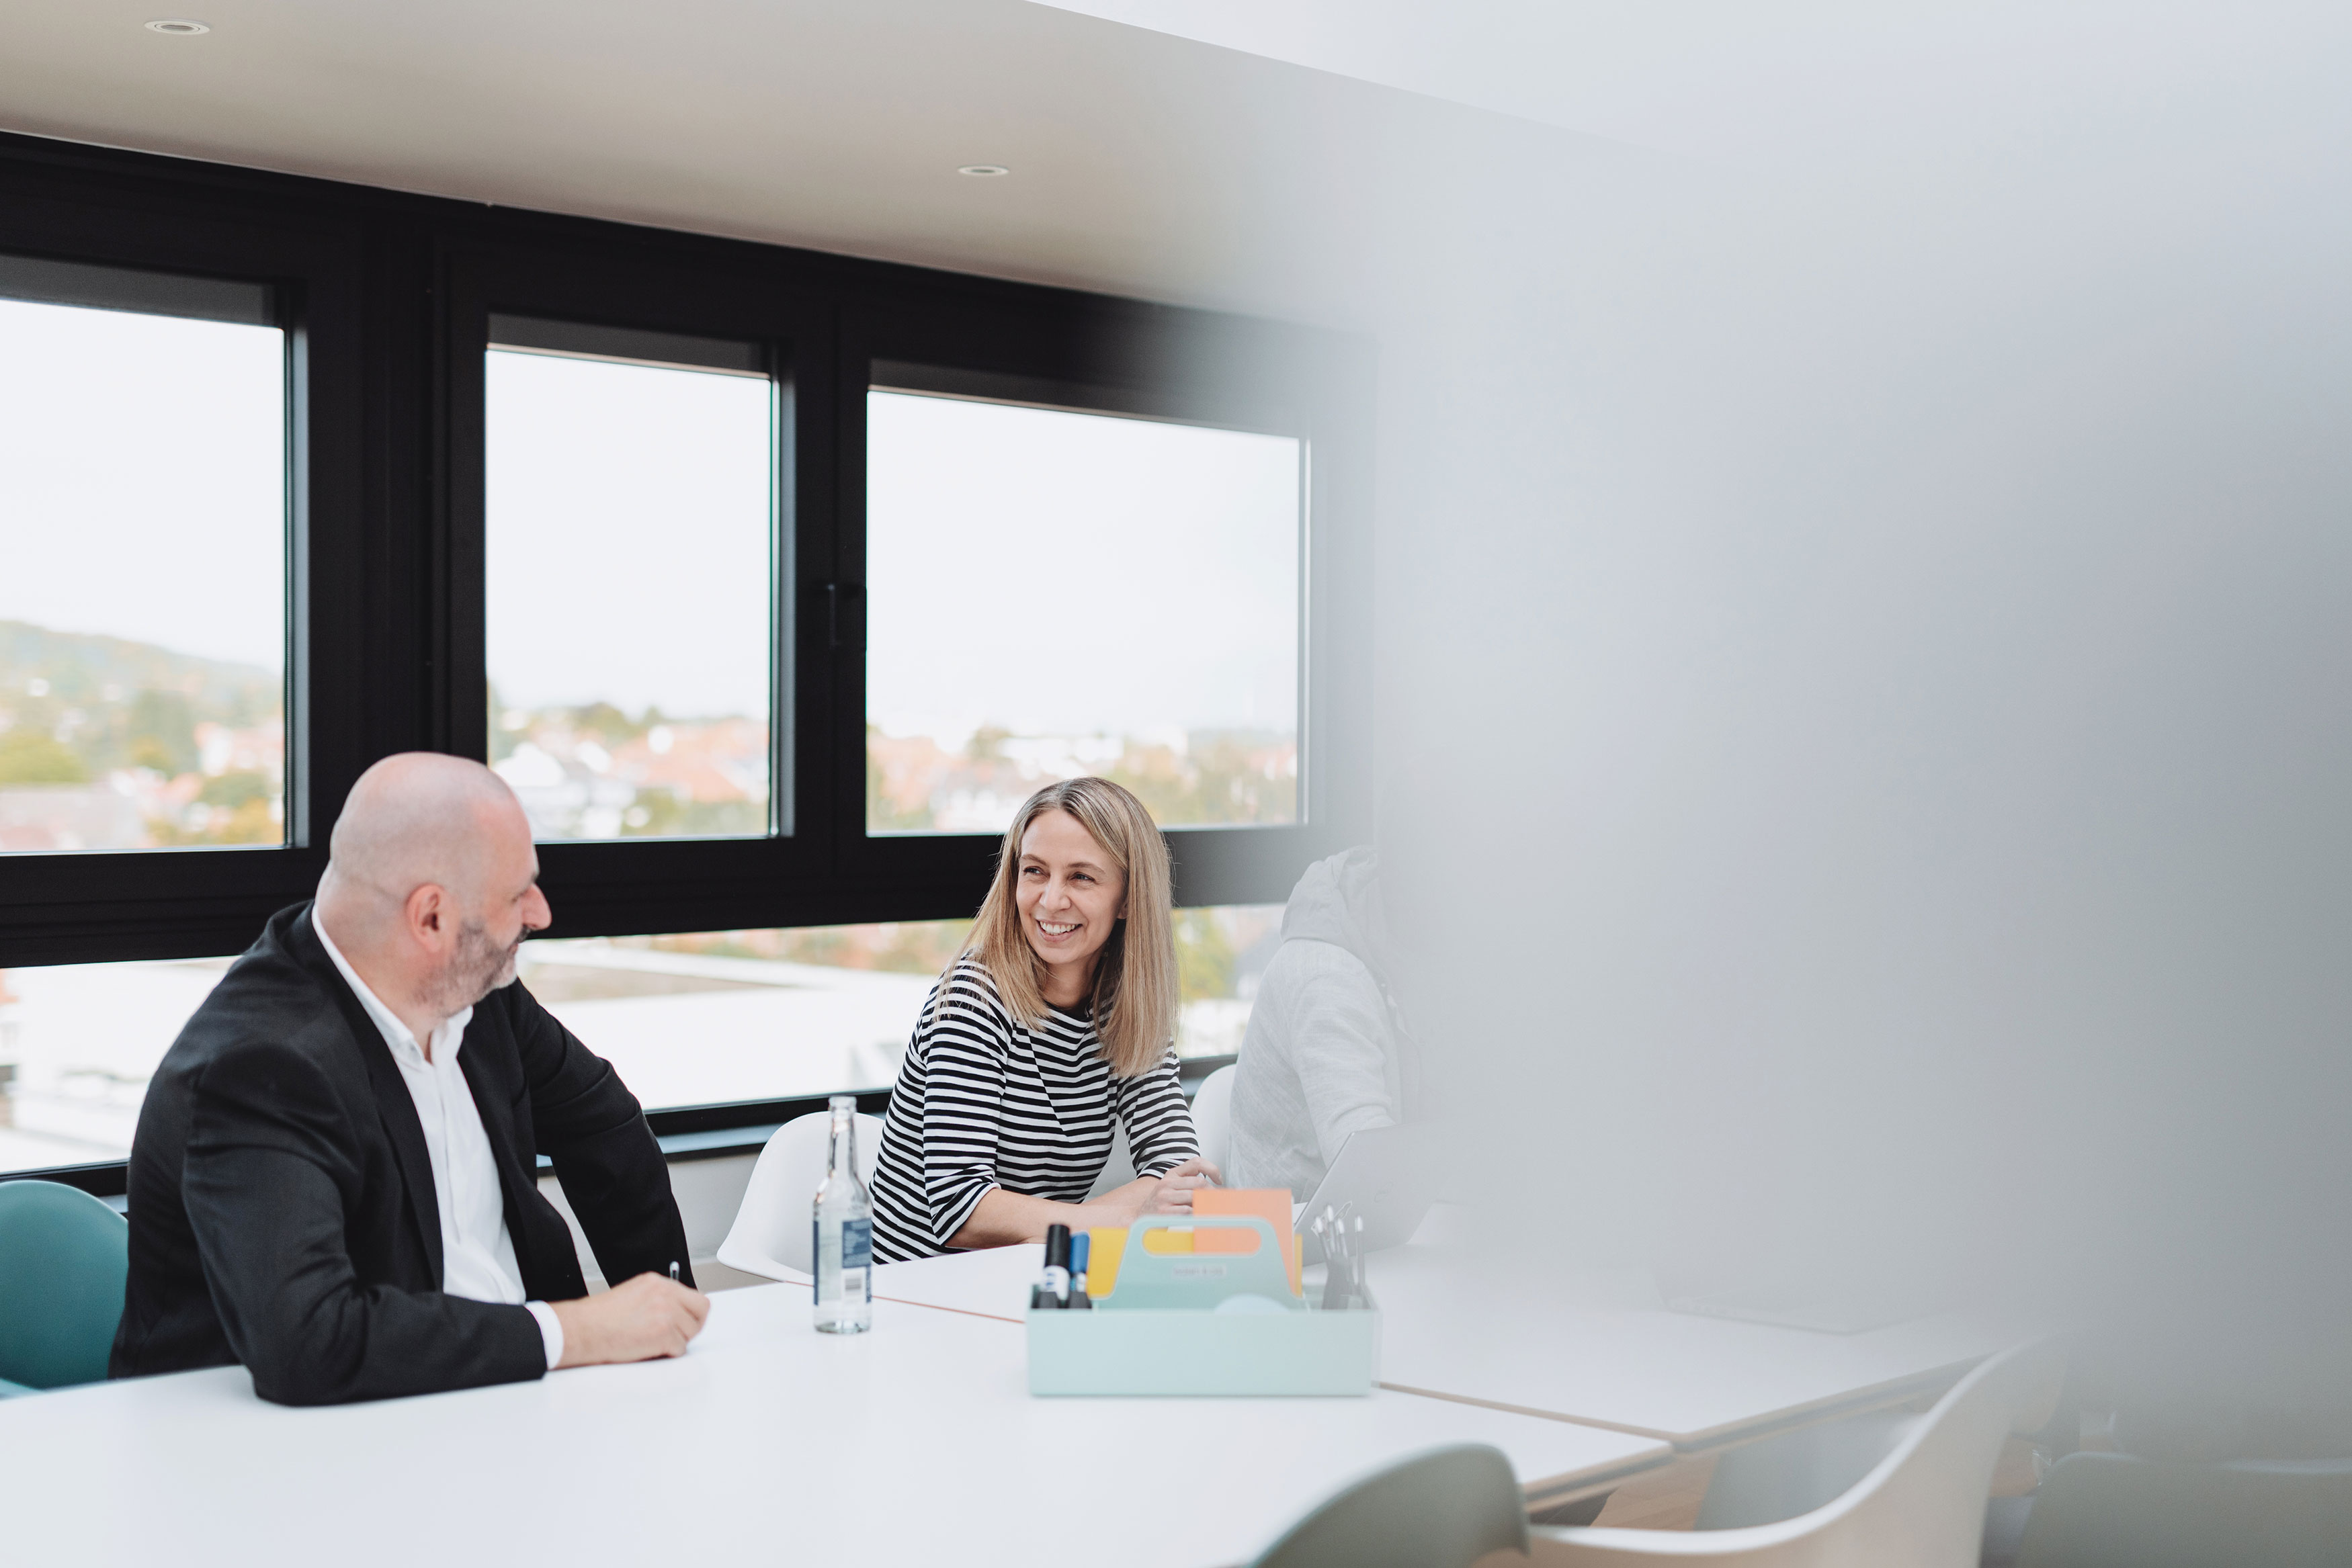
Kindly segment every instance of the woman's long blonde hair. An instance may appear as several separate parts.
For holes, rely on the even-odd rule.
[[[958,962],[971,956],[987,969],[1002,1003],[1024,1027],[1037,1027],[1048,1009],[1043,995],[1044,966],[1022,929],[1016,898],[1023,838],[1038,816],[1058,809],[1076,819],[1124,875],[1124,917],[1096,955],[1090,1018],[1114,1076],[1137,1077],[1159,1064],[1173,1042],[1180,998],[1173,939],[1170,858],[1164,840],[1145,807],[1127,789],[1100,777],[1084,777],[1046,786],[1025,801],[1005,833],[992,885]],[[951,985],[954,963],[936,995],[942,1000]]]

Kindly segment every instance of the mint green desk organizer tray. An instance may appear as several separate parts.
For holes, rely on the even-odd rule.
[[[1323,1312],[1292,1293],[1277,1236],[1260,1217],[1144,1217],[1129,1228],[1112,1293],[1096,1301],[1093,1311],[1045,1310],[1026,1312],[1029,1388],[1033,1396],[1366,1396],[1377,1383],[1380,1314],[1371,1309]],[[1254,1228],[1260,1239],[1255,1253],[1151,1253],[1142,1245],[1145,1233],[1166,1228]]]

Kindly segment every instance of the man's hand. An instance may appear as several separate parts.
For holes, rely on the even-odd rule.
[[[630,1362],[683,1354],[689,1341],[700,1331],[709,1310],[709,1300],[700,1291],[647,1271],[600,1295],[550,1303],[563,1331],[563,1352],[557,1369],[593,1364]]]

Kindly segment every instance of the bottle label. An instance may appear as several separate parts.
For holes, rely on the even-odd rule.
[[[828,1221],[821,1218],[814,1222],[814,1247],[816,1278],[815,1296],[819,1301],[837,1300],[856,1304],[866,1301],[872,1260],[871,1219],[859,1218]]]
[[[868,1218],[854,1218],[841,1222],[841,1260],[844,1270],[854,1268],[862,1271],[872,1265],[872,1221]]]

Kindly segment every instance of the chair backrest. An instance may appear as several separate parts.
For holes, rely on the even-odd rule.
[[[1507,1458],[1491,1446],[1460,1443],[1408,1457],[1353,1482],[1315,1507],[1255,1559],[1252,1568],[1464,1568],[1488,1552],[1528,1550],[1528,1537],[1525,1499]]]
[[[2205,1465],[2159,1463],[2117,1454],[2077,1453],[2062,1459],[2040,1489],[2027,1520],[2018,1568],[2301,1568],[2312,1564],[2352,1563],[2352,1458],[2315,1462],[2242,1462]]]
[[[1113,1144],[1103,1168],[1087,1194],[1087,1200],[1090,1202],[1115,1188],[1137,1179],[1138,1173],[1133,1164],[1124,1124],[1115,1123]]]
[[[1711,1531],[1776,1522],[1821,1508],[1847,1492],[1887,1456],[1922,1416],[1897,1409],[1871,1412],[1737,1446],[1719,1455],[1708,1481],[1695,1529]]]
[[[824,1176],[829,1155],[830,1112],[814,1112],[792,1120],[772,1134],[758,1157],[737,1215],[716,1257],[725,1266],[775,1280],[814,1270],[812,1201]],[[870,1189],[884,1127],[881,1118],[861,1113],[856,1117],[854,1160],[857,1176]]]
[[[1230,1064],[1213,1071],[1199,1084],[1192,1102],[1192,1115],[1202,1156],[1223,1172],[1229,1162],[1232,1124],[1231,1107],[1237,1066]]]
[[[1229,1065],[1212,1073],[1200,1083],[1191,1103],[1191,1113],[1203,1156],[1223,1171],[1231,1144],[1231,1099],[1235,1067]],[[1087,1194],[1088,1202],[1137,1178],[1124,1124],[1115,1124],[1113,1145],[1101,1172]]]
[[[1580,1568],[1654,1563],[1664,1558],[1725,1568],[1978,1568],[1987,1498],[2001,1448],[2012,1432],[2036,1429],[2047,1421],[2063,1375],[2063,1360],[2053,1346],[2034,1343],[1990,1358],[1960,1380],[1853,1486],[1825,1506],[1779,1522],[1694,1533],[1599,1528],[1536,1530],[1531,1543],[1535,1563]]]
[[[40,1180],[0,1182],[0,1379],[38,1390],[105,1380],[110,1347],[123,1310],[128,1253],[128,1221],[102,1201],[74,1187]]]

